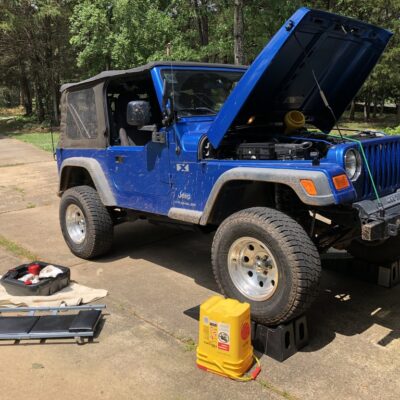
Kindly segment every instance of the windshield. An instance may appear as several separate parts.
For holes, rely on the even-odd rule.
[[[236,85],[244,73],[235,71],[187,70],[162,70],[162,77],[166,82],[166,88],[168,97],[173,98],[174,108],[178,115],[182,117],[188,116],[209,115],[215,115],[221,108],[230,93]]]

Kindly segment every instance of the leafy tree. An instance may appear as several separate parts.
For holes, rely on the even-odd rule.
[[[354,0],[137,0],[0,0],[0,83],[8,94],[18,92],[28,114],[34,109],[39,120],[47,119],[58,120],[59,86],[62,82],[84,78],[106,69],[121,69],[128,68],[154,60],[185,60],[230,63],[251,63],[283,22],[299,7],[304,5],[354,17],[392,30],[395,34],[382,58],[356,99],[364,102],[366,117],[381,110],[385,99],[397,104],[400,119],[400,78],[397,71],[400,60],[400,0],[366,0],[361,2]]]
[[[68,16],[70,12],[70,2],[66,0],[38,0],[34,1],[24,0],[2,0],[0,10],[0,50],[5,56],[0,61],[0,78],[5,86],[12,87],[19,86],[22,100],[28,115],[32,112],[33,97],[35,98],[36,112],[39,121],[49,120],[56,124],[58,119],[59,85],[62,78],[70,72],[69,62],[72,58],[72,53],[68,41]]]
[[[371,112],[371,103],[374,103],[374,114],[376,114],[378,102],[383,107],[385,100],[392,100],[397,106],[398,123],[400,120],[400,78],[398,72],[398,68],[400,61],[400,0],[379,0],[359,2],[352,0],[338,0],[330,2],[331,11],[365,21],[375,25],[381,26],[393,32],[394,34],[379,62],[366,82],[357,97],[357,100],[364,102],[364,118],[369,120]]]

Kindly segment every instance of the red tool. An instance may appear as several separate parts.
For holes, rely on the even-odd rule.
[[[35,263],[31,264],[27,267],[28,272],[34,275],[34,276],[39,275],[41,268],[41,266],[39,264]]]

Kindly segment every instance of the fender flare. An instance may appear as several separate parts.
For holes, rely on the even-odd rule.
[[[323,171],[307,170],[281,169],[255,168],[239,167],[227,171],[220,176],[215,183],[212,189],[198,223],[201,225],[207,225],[212,211],[219,194],[226,183],[232,181],[251,181],[275,183],[284,184],[292,188],[299,198],[305,204],[315,206],[324,206],[331,205],[336,203],[328,178]],[[310,196],[301,185],[300,179],[309,179],[313,180],[317,190],[318,195]]]
[[[62,194],[61,184],[62,180],[63,172],[66,167],[78,167],[86,169],[89,174],[102,201],[105,206],[116,206],[116,202],[114,194],[111,188],[108,180],[100,164],[97,160],[93,158],[83,157],[72,157],[64,160],[60,167],[60,175],[58,193],[60,197]]]

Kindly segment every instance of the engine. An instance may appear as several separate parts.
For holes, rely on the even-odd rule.
[[[200,157],[203,159],[227,159],[250,160],[317,160],[325,156],[330,146],[337,142],[333,139],[328,139],[323,135],[322,138],[308,137],[308,135],[301,135],[304,137],[287,137],[273,136],[269,138],[270,140],[265,142],[257,141],[248,137],[244,138],[240,135],[235,138],[232,134],[227,140],[223,141],[218,149],[213,149],[211,145],[205,137],[201,147],[201,152]]]
[[[236,155],[238,159],[247,160],[303,160],[317,157],[319,155],[319,151],[315,148],[313,150],[313,142],[308,141],[297,143],[241,143],[236,149]]]

